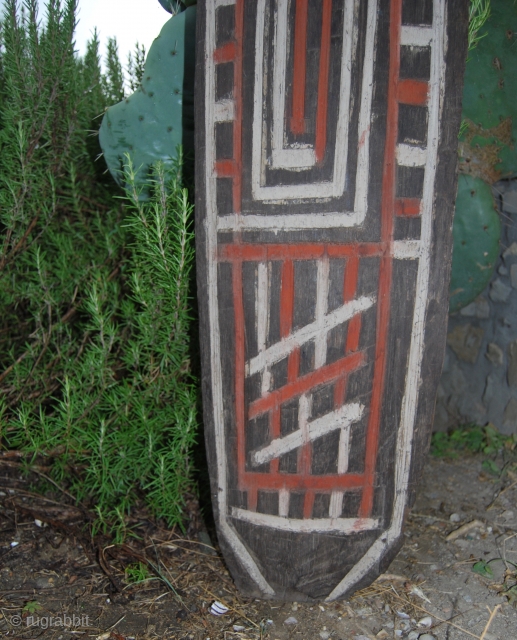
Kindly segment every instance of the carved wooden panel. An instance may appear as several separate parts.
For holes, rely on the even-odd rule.
[[[197,235],[205,429],[219,539],[237,584],[247,593],[278,599],[338,598],[377,576],[400,546],[405,510],[411,504],[415,480],[426,452],[444,346],[461,85],[466,49],[467,1],[463,0],[206,0],[198,4],[198,48],[196,86]]]

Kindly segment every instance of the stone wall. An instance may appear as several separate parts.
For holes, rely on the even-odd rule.
[[[486,290],[471,304],[449,318],[446,356],[441,381],[439,386],[434,425],[435,430],[445,430],[451,426],[469,422],[474,422],[481,425],[491,422],[504,434],[517,433],[517,180],[500,182],[495,185],[494,192],[499,208],[502,222],[501,253],[492,279]]]

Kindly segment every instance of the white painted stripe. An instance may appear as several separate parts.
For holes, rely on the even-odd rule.
[[[422,251],[422,240],[402,240],[392,242],[391,255],[396,259],[416,259],[420,258]]]
[[[219,320],[217,277],[217,262],[214,258],[217,252],[217,218],[216,185],[214,172],[215,158],[215,66],[213,58],[213,52],[215,48],[215,18],[216,0],[206,0],[206,26],[205,49],[206,53],[205,82],[205,123],[207,139],[205,147],[206,217],[205,223],[206,237],[205,249],[206,253],[210,343],[211,380],[214,424],[217,479],[217,496],[218,516],[220,531],[235,554],[244,569],[264,595],[274,596],[275,592],[262,575],[256,563],[228,520],[227,470],[228,466],[226,458],[224,419],[224,411],[222,393],[221,349]]]
[[[326,213],[279,215],[240,215],[232,214],[218,217],[217,224],[218,231],[265,229],[273,231],[315,229],[341,228],[355,226],[361,218],[360,212],[332,212]]]
[[[362,84],[361,93],[361,108],[359,117],[358,136],[359,144],[357,158],[355,203],[354,208],[357,213],[357,224],[361,224],[365,218],[368,206],[369,172],[370,146],[370,130],[372,119],[373,74],[375,53],[378,5],[378,0],[369,0],[368,9]]]
[[[235,105],[233,100],[222,100],[214,104],[214,122],[224,122],[233,121],[235,117]]]
[[[349,464],[350,444],[350,430],[351,424],[346,427],[341,429],[338,449],[337,474],[343,474],[347,473]],[[330,517],[336,518],[341,517],[343,501],[343,491],[333,491],[331,495],[329,510]]]
[[[286,489],[282,489],[278,491],[279,501],[279,516],[284,517],[288,517],[289,507],[290,492]]]
[[[343,474],[347,473],[349,464],[350,444],[350,429],[348,425],[347,427],[342,429],[340,435],[337,470],[338,474]]]
[[[434,32],[432,27],[410,26],[404,25],[401,28],[401,37],[400,41],[401,45],[410,46],[425,47],[430,45],[432,41]]]
[[[328,256],[318,260],[317,267],[317,295],[315,313],[315,322],[320,326],[324,326],[325,318],[327,311],[329,287],[329,270],[330,266]],[[315,355],[314,368],[318,369],[325,365],[327,353],[327,332],[322,330],[315,338]]]
[[[258,0],[255,53],[255,81],[252,150],[252,193],[255,200],[272,202],[299,199],[338,197],[342,195],[345,189],[348,148],[348,135],[350,104],[352,45],[355,36],[356,24],[354,19],[357,7],[358,0],[345,0],[340,87],[340,99],[335,146],[333,176],[331,181],[325,182],[290,185],[263,186],[265,181],[266,151],[265,137],[267,124],[263,116],[264,104],[263,88],[264,84],[264,77],[268,70],[264,70],[264,42],[266,13],[266,0]],[[278,65],[285,65],[285,55],[280,56],[280,51],[283,45],[279,45],[275,50],[274,74],[280,71]],[[277,85],[274,98],[278,102],[276,108],[279,113],[282,108],[280,102],[285,101],[285,89]],[[274,132],[274,146],[278,149],[283,148],[283,134],[284,118],[282,114],[282,141],[279,140],[278,127]],[[280,8],[277,15],[277,28],[284,15]],[[284,7],[288,0],[279,0],[279,7]],[[285,72],[281,75],[285,83]],[[293,154],[300,150],[292,149]]]
[[[378,528],[380,520],[371,518],[333,518],[311,519],[293,519],[280,516],[259,513],[233,507],[231,513],[232,517],[260,526],[264,526],[284,531],[299,533],[327,533],[334,532],[348,535]]]
[[[343,496],[343,491],[333,491],[331,494],[329,506],[329,515],[331,519],[335,519],[340,517],[342,512]]]
[[[273,92],[273,121],[271,166],[275,168],[294,169],[298,170],[311,168],[316,162],[314,150],[310,148],[292,148],[286,149],[284,135],[286,96],[286,68],[288,56],[288,12],[289,0],[278,0],[274,48]]]
[[[415,146],[404,144],[398,144],[396,151],[397,161],[399,165],[411,167],[422,167],[426,165],[427,157],[427,149]]]
[[[220,6],[227,6],[234,5],[236,4],[236,0],[215,0],[215,6],[216,8]]]
[[[357,403],[348,404],[311,422],[307,422],[308,410],[307,396],[303,395],[300,400],[299,411],[299,416],[302,420],[299,430],[292,432],[286,436],[275,439],[268,445],[253,454],[252,458],[255,465],[261,465],[266,463],[338,429],[347,430],[351,424],[360,420],[363,414],[364,406]]]
[[[298,422],[299,432],[301,435],[301,439],[300,443],[302,446],[309,444],[310,440],[309,425],[309,417],[312,405],[312,395],[310,399],[304,394],[299,398],[298,415]]]
[[[259,352],[263,352],[266,348],[266,343],[269,313],[268,277],[268,265],[264,262],[258,263],[257,274],[256,316],[257,318],[257,344]]]
[[[289,336],[272,345],[267,349],[250,360],[247,366],[247,375],[251,375],[276,362],[287,356],[296,348],[315,338],[321,332],[326,332],[340,324],[350,319],[357,314],[367,310],[374,304],[375,298],[364,296],[348,302],[324,316],[321,321],[316,321],[299,329]]]
[[[269,301],[268,278],[268,263],[259,263],[257,271],[256,318],[257,316],[257,344],[259,353],[265,351],[269,319]],[[266,368],[262,373],[261,388],[261,393],[264,397],[269,391],[271,382],[271,374],[270,370]]]
[[[316,160],[314,150],[310,148],[299,148],[279,149],[273,148],[271,156],[271,167],[276,168],[299,170],[304,170],[309,169],[316,164]]]
[[[422,227],[421,236],[422,250],[418,269],[412,333],[400,423],[397,436],[395,480],[395,498],[390,526],[374,543],[359,562],[352,568],[326,599],[330,601],[335,600],[350,589],[378,564],[389,548],[401,534],[404,520],[411,463],[412,444],[421,378],[421,369],[424,345],[425,324],[428,300],[430,269],[430,253],[431,249],[435,183],[439,141],[441,130],[440,126],[445,84],[445,58],[447,47],[446,24],[446,0],[433,0],[433,46],[431,52],[431,65],[428,136],[428,153],[422,201]]]

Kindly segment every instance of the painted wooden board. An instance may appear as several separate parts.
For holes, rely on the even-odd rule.
[[[205,428],[218,537],[230,570],[243,593],[266,598],[299,600],[343,597],[383,572],[401,545],[405,511],[413,501],[415,485],[426,454],[444,348],[462,75],[466,56],[467,0],[204,0],[198,3],[198,40],[196,82],[196,221]]]

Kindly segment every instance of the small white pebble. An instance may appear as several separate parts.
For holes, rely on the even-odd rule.
[[[322,640],[329,640],[331,634],[327,631],[322,631],[318,634],[321,639]]]
[[[298,622],[296,618],[292,616],[289,616],[284,622],[284,624],[289,625],[294,625],[298,624]]]
[[[436,640],[436,638],[430,634],[429,634],[426,633],[419,636],[419,640]]]
[[[410,619],[410,617],[407,613],[400,611],[396,611],[397,616],[403,619]]]
[[[38,519],[36,519],[35,518],[34,523],[37,527],[42,527],[43,525],[42,521]]]
[[[418,640],[419,633],[415,631],[411,631],[408,635],[408,640]]]
[[[457,513],[452,513],[449,518],[450,522],[453,523],[459,523],[461,520],[461,516]]]
[[[236,632],[240,632],[245,630],[245,627],[240,625],[233,625],[233,630]]]
[[[322,605],[318,605],[320,610],[323,612],[325,611],[325,609]]]
[[[396,630],[395,631],[395,636],[398,637],[402,637],[403,633],[403,631],[398,629]]]
[[[20,544],[19,541],[13,541],[10,543],[10,547],[13,548],[19,545]]]
[[[418,621],[417,625],[420,627],[430,628],[432,625],[432,619],[430,616],[426,616],[424,617]]]
[[[107,604],[111,603],[111,602],[110,598],[107,598],[106,601]]]

